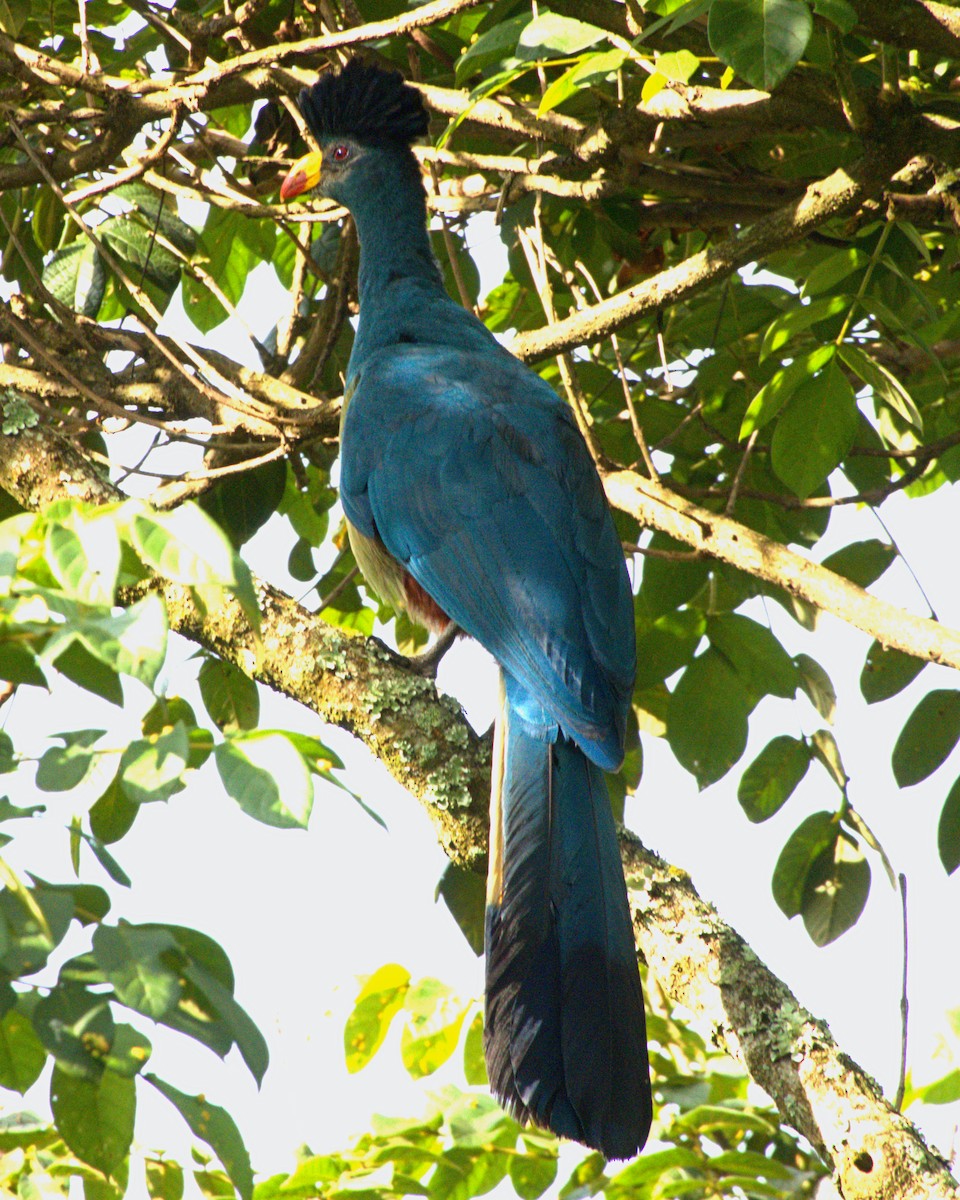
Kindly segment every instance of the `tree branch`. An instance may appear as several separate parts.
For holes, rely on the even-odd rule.
[[[858,628],[885,645],[923,659],[960,669],[960,632],[929,619],[918,617],[875,597],[848,580],[783,545],[727,517],[699,507],[662,486],[627,470],[605,474],[604,485],[610,504],[636,518],[642,526],[657,529],[688,546],[734,566],[755,577],[775,585]]]
[[[851,0],[861,27],[878,40],[894,45],[913,47],[951,58],[960,57],[960,12],[956,8],[929,0],[885,0],[880,5],[873,0]]]
[[[590,308],[578,311],[553,325],[516,335],[510,350],[524,361],[536,360],[559,351],[598,341],[647,313],[676,304],[772,252],[796,242],[832,218],[854,210],[865,198],[875,195],[916,152],[909,133],[911,122],[906,122],[888,137],[873,143],[852,174],[841,168],[806,188],[803,195],[725,239],[693,255],[682,262]]]
[[[916,1127],[885,1100],[877,1083],[837,1046],[826,1025],[801,1007],[786,985],[760,962],[747,944],[696,892],[689,878],[642,848],[631,834],[620,839],[635,926],[639,929],[639,945],[648,964],[671,998],[710,1020],[716,1038],[774,1100],[783,1118],[807,1139],[832,1166],[838,1191],[847,1200],[956,1200],[958,1189],[945,1161],[927,1147]]]
[[[872,1079],[840,1051],[825,1026],[800,1007],[788,989],[698,895],[687,877],[644,849],[632,834],[622,837],[622,851],[640,949],[652,971],[671,996],[711,1022],[718,1038],[771,1096],[785,1118],[831,1162],[846,1200],[866,1200],[880,1195],[908,1200],[956,1200],[955,1185],[944,1162],[929,1150],[915,1126],[891,1108]],[[409,671],[401,659],[374,640],[334,629],[275,589],[261,585],[262,627],[258,646],[237,603],[229,600],[213,611],[199,611],[185,587],[158,581],[173,629],[239,665],[246,673],[306,705],[326,720],[356,734],[424,805],[450,858],[481,871],[486,851],[490,749],[471,729],[454,701],[438,695],[432,683]],[[93,473],[86,459],[49,428],[0,437],[0,485],[25,506],[36,510],[65,495],[99,504],[117,500],[120,493]]]

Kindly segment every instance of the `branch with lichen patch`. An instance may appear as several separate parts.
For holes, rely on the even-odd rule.
[[[956,1195],[947,1167],[927,1146],[913,1125],[885,1103],[876,1084],[836,1046],[825,1026],[801,1009],[787,988],[696,893],[687,877],[643,849],[633,835],[623,834],[622,851],[640,949],[653,973],[672,997],[712,1023],[716,1036],[768,1092],[787,1120],[829,1159],[847,1199],[945,1200]],[[375,640],[334,629],[275,589],[260,585],[262,624],[258,644],[236,602],[226,602],[213,612],[200,612],[186,588],[157,579],[155,587],[165,602],[172,628],[241,667],[246,673],[306,705],[327,721],[355,733],[424,806],[449,857],[481,871],[486,853],[489,746],[471,730],[455,701],[437,694],[432,683],[409,671],[400,659]],[[64,496],[102,504],[118,498],[117,490],[93,473],[82,454],[48,428],[0,438],[0,485],[26,507],[38,509]]]

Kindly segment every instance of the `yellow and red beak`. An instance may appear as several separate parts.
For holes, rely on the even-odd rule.
[[[314,151],[306,155],[296,162],[282,182],[280,190],[280,200],[288,201],[308,191],[316,186],[320,179],[322,160],[322,155],[320,151]]]

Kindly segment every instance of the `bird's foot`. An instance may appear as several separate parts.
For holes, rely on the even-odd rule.
[[[441,661],[456,639],[458,635],[462,632],[454,622],[450,622],[442,633],[438,635],[433,645],[418,655],[408,656],[405,660],[408,669],[426,678],[435,679]]]

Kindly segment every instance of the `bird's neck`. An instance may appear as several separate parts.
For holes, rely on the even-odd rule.
[[[359,287],[360,317],[350,368],[356,368],[367,355],[397,340],[397,331],[417,317],[418,298],[427,303],[435,297],[446,298],[442,279],[427,233],[426,199],[415,157],[405,150],[384,152],[375,163],[376,178],[366,178],[360,194],[349,199],[360,242]]]

